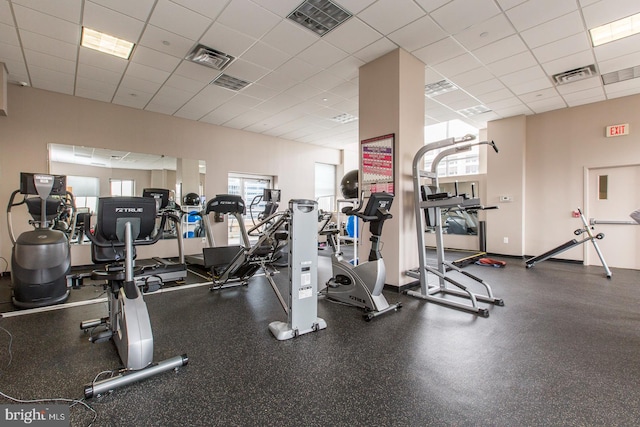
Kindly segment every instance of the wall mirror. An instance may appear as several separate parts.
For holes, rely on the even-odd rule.
[[[441,223],[443,226],[443,232],[447,234],[470,235],[477,235],[479,222],[477,210],[468,210],[462,209],[450,208],[441,210]],[[457,193],[461,195],[466,193],[469,198],[479,198],[479,181],[465,181],[463,182],[454,182],[440,183],[439,186],[442,192],[447,192],[453,195],[456,194],[456,183],[457,185]]]
[[[193,204],[194,197],[189,198],[190,204],[183,206],[183,198],[187,195],[197,195],[200,200],[204,200],[206,165],[204,160],[178,158],[162,155],[131,152],[92,147],[49,143],[48,150],[49,173],[54,174],[66,175],[68,190],[73,194],[78,211],[95,213],[98,197],[124,195],[142,196],[143,188],[163,188],[170,189],[173,201],[180,205],[183,237],[197,237],[197,216],[188,214],[199,210],[199,206]],[[76,232],[71,242],[83,243],[83,239]]]

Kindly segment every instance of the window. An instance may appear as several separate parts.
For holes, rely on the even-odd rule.
[[[67,187],[74,197],[76,208],[85,208],[89,210],[89,212],[96,212],[97,206],[97,200],[99,196],[99,179],[94,177],[72,176],[67,176]]]
[[[315,163],[315,199],[318,203],[318,209],[328,212],[334,211],[335,207],[335,201],[336,197],[335,193],[336,185],[336,166],[334,165],[319,163]]]
[[[245,202],[247,210],[244,217],[245,226],[249,229],[254,226],[254,219],[257,224],[258,215],[264,210],[265,203],[261,201],[252,206],[252,201],[258,201],[257,197],[262,197],[264,188],[272,188],[272,177],[255,175],[230,173],[228,176],[228,193],[241,196]],[[228,244],[236,244],[240,243],[240,230],[235,217],[229,215],[229,227]]]
[[[135,184],[134,180],[126,180],[110,179],[111,192],[111,196],[134,196]]]
[[[478,146],[474,146],[471,150],[448,156],[439,162],[437,172],[439,177],[461,175],[478,174],[479,168],[479,151]],[[478,138],[479,130],[460,120],[454,120],[425,127],[425,144],[453,137],[458,138],[468,134],[474,135]],[[432,162],[439,152],[450,147],[442,149],[434,150],[427,152],[424,157],[425,163],[425,170],[430,170]]]

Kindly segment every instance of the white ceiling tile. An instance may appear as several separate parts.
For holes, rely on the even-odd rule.
[[[144,110],[147,111],[154,112],[167,115],[173,115],[177,111],[179,107],[175,107],[154,102],[154,98],[145,106]]]
[[[517,30],[522,31],[551,20],[571,12],[577,10],[576,0],[529,0],[507,11],[506,14]]]
[[[258,83],[254,83],[244,89],[243,93],[250,96],[255,97],[259,99],[264,100],[268,99],[278,94],[280,91],[271,88]],[[262,82],[264,78],[259,81]]]
[[[335,94],[347,99],[353,98],[353,97],[358,95],[359,91],[359,87],[351,82],[343,82],[343,83],[329,90],[331,93]]]
[[[214,23],[205,33],[200,40],[201,44],[236,57],[241,55],[256,43],[256,39],[245,35],[218,23]]]
[[[279,23],[260,40],[275,48],[291,55],[295,55],[302,51],[317,41],[318,37],[311,32],[288,20],[284,20]]]
[[[126,88],[147,93],[154,94],[159,90],[163,83],[154,82],[150,80],[136,77],[132,73],[126,72],[120,84],[119,88]]]
[[[499,110],[511,107],[522,106],[523,104],[520,99],[512,95],[511,96],[503,99],[484,103],[487,107],[489,107],[493,110]]]
[[[112,103],[138,109],[142,109],[148,103],[152,96],[152,94],[145,93],[143,92],[121,87],[116,93],[114,97]]]
[[[288,75],[278,71],[274,71],[259,80],[260,84],[278,92],[285,90],[299,83],[299,79],[298,81],[291,79]]]
[[[345,80],[327,71],[323,71],[311,77],[304,82],[305,84],[310,86],[319,90],[329,90],[343,83]]]
[[[115,92],[116,87],[114,86],[111,94],[99,91],[94,90],[91,88],[76,88],[75,95],[80,97],[85,98],[96,100],[104,102],[111,102],[113,95]]]
[[[49,15],[77,24],[80,24],[80,14],[82,3],[79,1],[61,1],[63,2],[44,0],[12,0],[14,4],[18,4],[40,12]]]
[[[617,71],[628,68],[634,67],[640,65],[640,52],[636,52],[616,58],[606,61],[599,61],[599,70],[600,74],[605,74],[611,72]]]
[[[123,73],[128,64],[127,60],[110,55],[94,50],[83,47],[80,47],[79,52],[78,63],[90,65],[94,67],[111,71],[121,74]]]
[[[572,70],[594,64],[593,54],[591,50],[587,50],[552,61],[541,64],[549,76],[552,75],[563,72]]]
[[[519,70],[525,69],[537,65],[538,63],[530,51],[525,51],[487,65],[487,68],[497,76],[500,76],[513,73]]]
[[[229,66],[224,70],[224,73],[243,80],[251,82],[254,82],[267,75],[271,70],[249,62],[242,59],[237,59]]]
[[[376,1],[377,0],[339,0],[337,3],[349,12],[353,14],[357,14]],[[265,1],[270,1],[268,0],[262,0]]]
[[[310,64],[295,57],[278,68],[277,71],[282,74],[297,82],[305,80],[320,71],[315,67]]]
[[[579,33],[545,45],[537,48],[533,49],[533,53],[540,63],[544,63],[571,55],[576,53],[585,51],[591,48],[590,43],[585,33]]]
[[[175,89],[176,89],[182,92],[188,93],[192,96],[196,93],[203,89],[209,82],[203,82],[191,79],[174,73],[169,77],[160,91],[165,90],[169,91]]]
[[[145,24],[144,22],[123,14],[90,2],[86,2],[84,7],[83,26],[135,43],[139,40]]]
[[[640,93],[640,78],[636,78],[634,79],[628,80],[604,86],[605,92],[607,96],[607,99],[611,99]]]
[[[345,51],[351,53],[358,51],[382,38],[381,34],[356,17],[353,17],[324,36],[323,39]]]
[[[36,66],[30,66],[29,71],[33,84],[40,88],[56,92],[71,94],[73,93],[74,83],[74,75]]]
[[[386,35],[412,22],[425,14],[423,10],[412,2],[400,2],[396,0],[379,0],[373,4],[357,14],[358,18],[375,28],[384,35]]]
[[[429,16],[423,16],[417,20],[391,33],[387,37],[400,47],[410,52],[431,44],[448,36]]]
[[[287,17],[301,2],[300,0],[280,0],[276,2],[272,0],[252,0],[253,2],[283,18]],[[210,0],[200,0],[203,1],[210,2]],[[341,5],[344,2],[340,2]]]
[[[0,23],[3,23],[12,26],[14,25],[13,18],[13,17],[9,3],[7,0],[2,0],[4,1],[0,1]]]
[[[155,27],[148,24],[140,40],[140,45],[183,59],[195,44],[192,40],[186,38],[162,29]]]
[[[76,95],[80,91],[87,93],[101,93],[105,99],[106,97],[110,101],[114,94],[117,88],[117,84],[110,83],[102,81],[84,77],[78,76],[76,79]]]
[[[432,18],[442,26],[444,30],[452,34],[456,34],[476,24],[483,22],[496,15],[500,12],[493,0],[475,0],[471,2],[467,0],[454,0],[431,13]]]
[[[2,23],[0,23],[0,39],[3,43],[15,46],[20,46],[20,42],[18,38],[17,32],[15,27],[13,26]],[[25,33],[30,33],[26,31],[22,31]],[[44,35],[40,37],[45,38]],[[34,34],[33,32],[29,34]]]
[[[254,125],[256,123],[261,121],[269,116],[269,113],[253,109],[246,111],[233,119],[225,123],[225,126],[234,127],[232,128],[242,129],[250,125]]]
[[[640,34],[628,37],[596,47],[594,49],[596,57],[599,61],[604,61],[639,51],[640,49]]]
[[[588,98],[565,99],[565,101],[568,105],[570,107],[574,107],[582,105],[589,104],[606,100],[607,98],[604,94],[602,95],[596,95],[592,97]]]
[[[519,36],[514,35],[480,48],[473,51],[473,53],[482,63],[489,64],[508,57],[518,54],[527,50],[527,48]]]
[[[602,0],[579,0],[581,6],[584,7]]]
[[[482,64],[475,59],[471,54],[467,53],[432,66],[438,72],[446,76],[452,76],[464,73],[474,69],[479,68]]]
[[[96,80],[111,85],[117,85],[120,81],[122,76],[122,72],[117,72],[111,71],[103,68],[95,67],[81,62],[78,63],[77,76],[92,80]]]
[[[11,45],[0,43],[0,58],[2,58],[2,61],[9,60],[19,61],[23,62],[24,58],[23,53],[19,46]]]
[[[505,86],[497,79],[491,79],[483,82],[465,87],[466,91],[475,96],[478,97],[482,95],[494,93],[499,93],[504,90],[505,90]]]
[[[130,76],[148,80],[152,82],[162,84],[166,81],[170,74],[170,73],[165,71],[146,66],[141,64],[135,63],[130,63],[125,74]]]
[[[390,41],[386,38],[381,38],[368,46],[354,53],[354,56],[359,59],[366,63],[370,62],[398,48],[398,46]]]
[[[134,1],[128,0],[90,0],[91,2],[99,4],[105,7],[132,17],[138,20],[146,22],[150,14],[156,0],[138,0]]]
[[[498,3],[502,9],[506,11],[507,10],[512,8],[520,4],[525,2],[527,0],[497,0]]]
[[[563,95],[563,97],[569,105],[576,105],[576,102],[587,100],[594,102],[606,99],[604,90],[602,86],[598,86],[590,89],[579,91],[574,92]]]
[[[176,68],[175,74],[186,77],[190,79],[205,83],[208,83],[218,76],[221,72],[217,70],[185,60]]]
[[[235,92],[213,85],[208,85],[200,92],[192,98],[181,108],[195,113],[201,113],[201,117],[207,114],[214,109],[218,107],[235,95]]]
[[[543,69],[538,66],[535,66],[522,70],[501,77],[500,79],[508,88],[509,86],[524,83],[528,81],[547,77]]]
[[[555,87],[551,87],[533,92],[522,94],[518,96],[520,100],[527,104],[531,102],[535,102],[547,99],[552,98],[558,97],[558,92]]]
[[[72,23],[16,4],[13,8],[18,26],[21,29],[29,31],[69,43],[78,44],[80,35],[77,25]]]
[[[8,71],[8,82],[15,82],[19,81],[22,82],[29,83],[29,78],[26,66],[23,60],[17,61],[3,59],[3,60]]]
[[[557,96],[557,97],[548,98],[543,100],[527,103],[526,105],[537,114],[567,107],[566,103],[561,97]]]
[[[242,59],[250,62],[270,70],[274,70],[291,58],[290,55],[276,49],[262,42],[258,42],[242,55]]]
[[[77,60],[78,50],[77,45],[50,38],[39,34],[27,31],[21,31],[21,40],[24,48],[45,53],[65,59],[73,61]]]
[[[492,43],[514,34],[515,32],[511,24],[507,19],[504,14],[499,14],[487,20],[474,25],[463,31],[453,37],[468,50],[474,50]]]
[[[227,6],[217,19],[219,23],[255,38],[259,38],[277,25],[281,18],[265,9],[248,0],[234,0]]]
[[[545,77],[526,81],[522,83],[509,85],[509,88],[517,95],[519,95],[533,91],[545,89],[553,86],[549,78]]]
[[[170,0],[176,3],[213,20],[217,18],[222,10],[226,7],[231,0],[219,0],[215,1],[207,0]]]
[[[198,40],[208,28],[211,24],[212,20],[177,4],[168,0],[158,0],[148,23],[192,40]]]
[[[579,11],[574,11],[558,18],[544,23],[521,32],[521,36],[530,48],[535,48],[564,38],[579,33],[584,33],[585,30],[581,15]]]
[[[28,66],[36,66],[73,75],[75,72],[75,66],[76,62],[67,60],[43,53],[26,49],[25,48],[24,52]]]
[[[298,57],[306,62],[319,68],[320,69],[325,69],[345,58],[348,54],[323,40],[318,40],[317,42],[310,46],[298,55]]]
[[[452,37],[448,37],[425,47],[412,52],[412,54],[421,60],[426,64],[431,66],[450,59],[465,53],[465,49],[461,46]]]
[[[131,61],[137,63],[159,69],[169,72],[173,72],[180,62],[180,59],[170,55],[140,45],[135,48]]]
[[[436,71],[431,67],[427,66],[426,68],[425,66],[425,86],[426,84],[435,83],[444,80],[445,78],[444,76]]]
[[[520,115],[530,115],[534,112],[525,105],[520,106],[508,107],[506,108],[493,110],[503,118],[515,116]]]
[[[326,70],[333,74],[346,80],[351,80],[359,76],[359,68],[365,64],[364,62],[354,57],[348,57],[343,60],[331,66]]]
[[[452,0],[416,0],[416,4],[417,2],[426,12],[430,13],[446,4],[447,3],[451,1]]]
[[[459,74],[452,77],[451,80],[454,84],[460,87],[466,87],[470,86],[486,81],[494,79],[494,75],[486,68],[480,67],[465,73]]]
[[[583,14],[586,24],[589,29],[629,16],[640,12],[640,6],[637,1],[631,0],[601,0],[583,8]]]

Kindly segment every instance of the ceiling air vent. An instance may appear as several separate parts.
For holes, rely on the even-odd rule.
[[[340,6],[329,0],[307,0],[302,3],[292,12],[286,17],[321,36],[323,36],[350,18],[353,15]]]
[[[595,76],[597,72],[594,64],[587,66],[579,68],[556,74],[552,76],[553,80],[556,85],[562,85],[567,84]]]
[[[221,71],[229,65],[235,58],[232,56],[208,47],[200,44],[198,44],[186,57],[187,60]]]
[[[615,83],[640,77],[640,66],[636,66],[634,67],[628,68],[613,72],[607,73],[602,75],[602,80],[604,85]]]
[[[216,79],[209,83],[215,85],[234,91],[239,91],[243,89],[252,83],[228,75],[223,73],[219,75]]]

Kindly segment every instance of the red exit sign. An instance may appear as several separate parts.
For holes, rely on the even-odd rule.
[[[627,135],[629,134],[629,124],[619,124],[617,125],[607,126],[606,129],[606,137],[614,137],[618,136]]]

